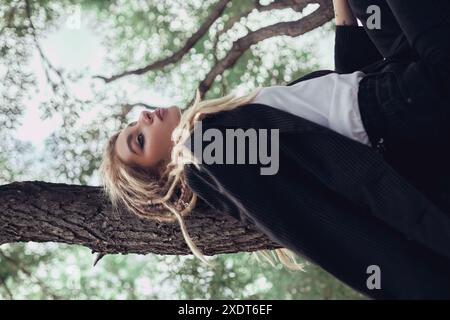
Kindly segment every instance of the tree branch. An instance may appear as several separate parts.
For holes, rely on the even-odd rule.
[[[2,250],[0,250],[0,256],[6,261],[10,264],[15,267],[26,275],[30,278],[34,279],[35,282],[41,287],[42,291],[56,300],[60,298],[49,289],[46,284],[41,281],[40,279],[35,276],[29,271],[24,267],[22,266],[20,262],[4,254]]]
[[[0,244],[31,241],[38,242],[55,242],[82,245],[102,254],[132,253],[145,254],[149,253],[175,255],[192,254],[185,242],[177,222],[166,223],[140,218],[125,210],[112,212],[110,203],[104,196],[100,187],[34,182],[17,182],[0,186]],[[269,239],[251,224],[241,222],[228,215],[214,211],[201,200],[194,212],[186,217],[186,225],[193,240],[206,255],[280,248],[280,246]]]
[[[152,63],[144,67],[132,70],[130,70],[114,75],[110,77],[100,76],[94,76],[94,78],[98,78],[103,80],[107,83],[111,82],[126,76],[133,75],[140,75],[153,70],[162,68],[167,65],[172,64],[182,59],[197,42],[206,34],[213,23],[221,16],[227,5],[230,0],[220,0],[213,9],[211,13],[198,30],[190,37],[182,48],[169,57],[160,60]]]
[[[204,80],[199,83],[199,88],[202,99],[205,94],[210,88],[215,78],[227,69],[232,67],[247,49],[251,46],[261,41],[275,36],[284,35],[295,37],[306,33],[318,27],[331,20],[334,15],[332,7],[320,5],[321,7],[309,15],[296,21],[277,23],[260,29],[250,33],[234,42],[227,55],[217,63],[214,66],[206,76]],[[327,0],[322,1],[327,3]]]
[[[36,29],[32,20],[32,12],[31,14],[32,9],[29,0],[24,0],[25,5],[25,9],[27,17],[31,30],[32,37],[39,54],[44,65],[44,72],[46,76],[48,82],[51,86],[54,93],[56,93],[58,85],[61,85],[63,89],[63,94],[64,98],[69,99],[67,86],[63,75],[60,70],[53,66],[51,62],[44,53],[40,44],[38,40]],[[50,75],[50,71],[55,73],[59,77],[60,84],[54,82]]]
[[[217,58],[217,46],[221,35],[227,32],[238,22],[243,18],[246,17],[254,10],[261,12],[290,8],[298,12],[302,12],[305,7],[311,2],[307,0],[277,0],[267,5],[261,5],[258,0],[257,0],[252,3],[255,3],[253,7],[243,12],[229,20],[223,29],[216,34],[213,49],[216,64],[218,62]]]
[[[291,8],[295,11],[300,12],[312,1],[310,0],[277,0],[267,5],[261,5],[258,0],[254,1],[253,0],[254,6],[242,12],[238,15],[228,20],[224,28],[217,33],[216,38],[220,37],[220,36],[228,31],[233,27],[235,23],[239,22],[242,18],[246,17],[254,10],[261,12]]]
[[[14,300],[13,294],[12,293],[7,284],[5,279],[2,277],[0,277],[0,281],[9,299],[10,300]]]
[[[206,33],[211,26],[222,14],[230,0],[221,0],[212,11],[210,15],[207,19],[192,37],[188,39],[185,45],[179,50],[169,57],[159,60],[141,68],[129,70],[109,77],[97,75],[93,77],[104,80],[105,84],[130,75],[141,75],[152,70],[160,69],[170,64],[176,63],[184,57]],[[329,0],[320,0],[316,1],[306,0],[277,0],[267,5],[263,5],[259,4],[259,1],[255,0],[254,3],[255,3],[254,7],[247,10],[229,20],[223,30],[219,31],[216,37],[214,47],[217,46],[218,37],[232,28],[234,24],[244,17],[248,16],[254,9],[258,10],[260,12],[290,8],[296,11],[300,12],[310,3],[318,2],[321,3],[327,2]]]

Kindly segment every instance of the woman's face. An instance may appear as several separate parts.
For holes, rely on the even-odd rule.
[[[171,134],[180,121],[181,113],[180,109],[176,105],[168,108],[160,108],[152,112],[146,111],[142,111],[137,121],[132,122],[120,132],[116,142],[116,151],[119,158],[127,164],[148,168],[154,168],[162,160],[169,160],[171,151],[173,144],[171,140]]]

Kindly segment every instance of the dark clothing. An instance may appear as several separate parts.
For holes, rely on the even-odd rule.
[[[350,0],[349,3],[356,16],[362,21],[365,31],[385,60],[371,65],[372,59],[364,63],[370,66],[355,65],[356,56],[374,56],[373,49],[367,41],[357,42],[348,37],[337,38],[347,31],[344,27],[336,33],[336,69],[342,68],[349,72],[361,69],[368,74],[360,83],[359,94],[359,104],[363,123],[372,144],[376,145],[381,139],[385,159],[391,166],[428,196],[439,202],[450,202],[450,196],[450,101],[450,1],[436,0],[431,1],[365,0]],[[381,29],[368,30],[366,8],[370,5],[377,5],[381,10]],[[358,28],[362,34],[363,28]]]
[[[450,145],[449,86],[450,54],[449,1],[411,1],[349,0],[354,11],[364,23],[363,13],[369,4],[379,5],[382,11],[382,31],[365,30],[360,27],[337,27],[335,52],[336,72],[345,73],[361,70],[366,74],[360,85],[358,99],[363,123],[373,147],[369,147],[307,120],[268,106],[252,104],[208,116],[202,123],[203,129],[216,128],[224,132],[226,128],[280,129],[279,172],[271,176],[260,175],[260,165],[243,165],[201,164],[199,169],[190,164],[185,167],[186,178],[191,189],[216,210],[240,219],[248,219],[273,240],[316,263],[345,283],[373,298],[386,299],[450,298],[450,157],[447,150]],[[381,289],[369,289],[366,282],[369,276],[366,268],[375,264],[381,268]],[[327,74],[334,71],[321,70],[296,80],[287,85]]]
[[[450,204],[450,79],[450,1],[436,0],[425,3],[421,1],[349,0],[353,13],[362,21],[364,27],[350,26],[337,26],[335,44],[335,72],[348,73],[360,70],[367,74],[360,83],[358,100],[362,121],[372,145],[393,168],[417,188],[437,203]],[[381,11],[381,29],[368,29],[366,23],[369,16],[366,12],[369,5],[377,5]],[[323,70],[314,72],[290,83],[291,84],[327,74],[334,71]]]
[[[450,217],[447,211],[441,210],[412,186],[385,162],[379,154],[369,147],[305,119],[265,105],[250,104],[211,115],[202,121],[202,130],[213,128],[220,130],[225,137],[225,129],[279,129],[279,172],[274,175],[260,175],[260,165],[242,164],[201,164],[198,169],[193,165],[186,165],[184,171],[190,188],[219,213],[228,214],[240,220],[247,219],[274,241],[307,258],[355,289],[373,298],[388,299],[450,298]],[[381,289],[369,290],[366,283],[369,276],[366,269],[372,265],[378,265],[381,271]],[[190,148],[194,152],[194,142]]]

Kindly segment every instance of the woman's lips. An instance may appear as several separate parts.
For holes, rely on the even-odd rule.
[[[159,108],[155,110],[155,113],[158,118],[162,121],[163,121],[166,111],[166,110],[162,108]]]

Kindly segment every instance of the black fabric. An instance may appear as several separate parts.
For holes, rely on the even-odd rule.
[[[449,106],[445,88],[450,82],[442,82],[447,77],[448,39],[445,5],[440,1],[427,2],[412,0],[397,5],[392,1],[382,1],[382,18],[397,19],[381,25],[391,29],[374,33],[359,27],[337,27],[335,53],[336,71],[320,70],[289,83],[289,85],[333,72],[350,72],[361,70],[367,74],[361,82],[358,97],[363,123],[373,144],[372,148],[352,140],[307,120],[268,106],[251,104],[229,111],[216,113],[203,120],[203,129],[216,128],[223,132],[226,128],[280,128],[280,159],[279,172],[273,176],[262,176],[257,165],[235,165],[203,164],[198,168],[192,165],[185,166],[186,179],[193,191],[218,211],[240,220],[248,219],[273,240],[301,255],[305,256],[347,284],[373,298],[388,299],[450,298],[450,207]],[[381,269],[381,290],[368,290],[366,268],[377,264]],[[356,3],[360,3],[359,14],[368,1],[356,0],[351,3],[357,13]],[[426,8],[421,18],[425,23],[416,20],[422,5]]]
[[[383,59],[383,57],[377,49],[372,41],[371,41],[363,27],[351,26],[336,26],[335,37],[334,55],[335,59],[335,70],[340,73],[350,73],[356,71]]]
[[[428,105],[418,108],[403,102],[394,74],[388,73],[381,73],[373,77],[364,78],[360,84],[359,96],[361,119],[373,146],[382,139],[383,143],[381,150],[384,160],[420,191],[437,203],[447,206],[450,202],[450,133],[446,124],[447,116],[433,109],[433,104]],[[377,103],[381,100],[382,104]]]
[[[351,0],[349,2],[355,14],[362,22],[364,27],[352,26],[336,26],[335,60],[336,72],[341,73],[360,70],[366,73],[359,87],[358,99],[361,118],[371,143],[375,150],[380,153],[389,164],[418,189],[436,202],[445,205],[450,203],[450,97],[450,33],[449,29],[450,9],[450,1],[434,0],[426,4],[421,1]],[[378,5],[381,10],[381,29],[368,30],[366,23],[369,16],[366,12],[369,5]],[[333,72],[326,70],[312,73],[294,81],[290,84]],[[378,54],[385,58],[374,62]]]
[[[227,128],[280,129],[279,172],[275,175],[265,176],[260,174],[260,165],[201,164],[198,169],[193,165],[185,165],[185,173],[189,187],[204,200],[217,210],[241,220],[245,217],[276,242],[311,260],[347,284],[373,298],[383,299],[450,298],[450,218],[448,212],[440,209],[399,175],[371,148],[304,119],[265,105],[250,104],[228,111],[216,113],[201,121],[203,129],[216,128],[224,134]],[[381,290],[368,290],[366,283],[368,277],[367,268],[375,264],[381,268]]]
[[[445,0],[431,0],[426,2],[415,0],[406,1],[386,0],[410,45],[418,53],[419,59],[416,65],[411,65],[402,82],[418,76],[422,75],[421,81],[428,80],[431,87],[435,88],[433,94],[445,99],[445,106],[448,110],[448,102],[450,86],[450,2]],[[423,89],[423,87],[416,87],[414,81],[411,87],[405,82],[405,89],[409,89],[407,94],[414,94],[416,89]]]
[[[447,125],[450,115],[449,103],[450,93],[450,2],[443,0],[433,0],[425,3],[418,0],[405,1],[385,0],[354,0],[349,2],[355,14],[362,22],[367,34],[384,58],[376,63],[367,62],[367,66],[360,68],[350,68],[356,59],[360,59],[358,50],[350,51],[336,52],[335,61],[336,66],[348,65],[347,72],[361,70],[368,74],[369,78],[375,79],[375,86],[361,87],[362,91],[373,90],[377,92],[376,97],[379,107],[392,98],[392,92],[396,92],[397,103],[403,105],[405,110],[410,115],[408,121],[415,118],[422,117],[420,110],[427,109],[428,115],[433,114],[436,129],[448,134]],[[358,37],[352,37],[348,30],[353,27],[341,27],[339,32],[350,34],[336,39],[336,48],[357,48],[361,46],[369,51],[365,41],[361,41]],[[374,4],[381,8],[381,29],[367,29],[366,23],[368,15],[366,11],[367,7]],[[385,78],[378,75],[389,73],[395,75],[395,81],[388,80],[389,86],[385,86]],[[375,92],[363,92],[368,96]],[[363,103],[359,108],[367,108]],[[389,109],[384,113],[389,116]],[[369,56],[375,53],[370,52]]]
[[[366,98],[375,98],[379,109],[383,109],[383,105],[387,104],[394,105],[389,101],[396,99],[397,110],[404,109],[400,112],[392,111],[385,108],[382,111],[389,122],[393,113],[397,116],[409,115],[404,120],[408,127],[413,127],[419,118],[423,117],[423,109],[428,113],[427,118],[433,117],[435,131],[440,131],[441,135],[449,135],[448,122],[450,118],[450,2],[445,0],[434,0],[427,2],[416,0],[407,1],[383,0],[350,0],[349,3],[356,16],[361,20],[366,32],[366,39],[362,34],[363,27],[349,26],[338,26],[336,31],[335,60],[336,71],[349,73],[359,70],[365,72],[373,85],[367,85],[367,79],[359,89]],[[381,10],[381,29],[368,29],[366,25],[368,16],[366,12],[369,5],[378,5]],[[419,139],[423,131],[418,129],[410,138]],[[381,54],[384,59],[372,62],[376,54]],[[367,46],[367,39],[372,40],[374,47]],[[354,61],[360,61],[362,56],[368,58],[356,65]],[[370,108],[364,103],[360,103],[360,108]],[[405,133],[399,132],[395,135],[400,136]],[[364,48],[365,54],[358,48]],[[385,75],[389,73],[395,78]],[[412,121],[411,126],[407,121]],[[392,93],[397,94],[394,98]]]
[[[379,146],[379,141],[383,142],[381,149],[385,160],[398,172],[421,191],[436,202],[448,204],[450,196],[450,125],[450,104],[449,100],[450,82],[450,1],[435,0],[425,3],[421,1],[351,0],[349,2],[355,14],[362,22],[368,36],[386,59],[362,69],[367,75],[360,83],[358,100],[363,123],[372,145]],[[366,8],[374,4],[381,8],[382,21],[380,30],[371,30],[366,27],[367,16]],[[359,47],[358,38],[340,37],[335,40],[340,41],[339,47]],[[351,54],[341,54],[337,52],[336,59],[341,64],[351,64],[354,58]]]
[[[386,0],[347,0],[350,6],[354,15],[362,22],[362,27],[358,29],[363,29],[373,45],[377,48],[379,53],[384,57],[390,56],[394,51],[398,51],[399,44],[406,40],[404,34],[392,12]],[[372,13],[372,12],[367,13],[367,7],[375,5],[381,10],[381,29],[368,29],[368,20]],[[413,50],[409,45],[405,45],[403,49],[413,51]],[[360,43],[358,40],[358,46],[359,48]],[[355,40],[354,38],[349,40],[351,41]]]

